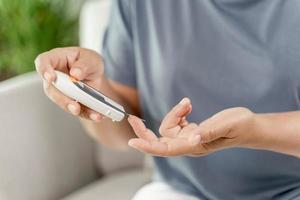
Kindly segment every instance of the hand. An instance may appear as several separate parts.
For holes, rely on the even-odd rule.
[[[129,140],[129,145],[143,152],[158,156],[174,156],[181,155],[192,154],[196,149],[201,148],[200,141],[201,137],[200,134],[200,130],[199,126],[195,123],[190,123],[185,119],[192,112],[192,106],[190,100],[185,97],[181,102],[174,107],[165,117],[162,122],[159,130],[161,137],[159,138],[150,130],[146,128],[142,121],[138,118],[134,116],[130,116],[128,120],[138,138],[136,138]]]
[[[56,89],[51,83],[55,80],[56,76],[53,70],[58,70],[63,72],[69,74],[79,80],[84,80],[88,84],[96,88],[102,83],[101,81],[103,78],[103,64],[100,55],[95,52],[94,51],[77,47],[69,47],[67,48],[57,48],[41,54],[36,58],[35,63],[37,72],[44,78],[43,84],[45,93],[50,99],[64,110],[71,113],[71,114],[96,121],[100,121],[103,117],[102,115],[80,104],[66,96]]]
[[[185,97],[181,102],[172,109],[165,117],[162,122],[159,130],[161,137],[158,138],[151,130],[147,129],[139,118],[131,116],[128,119],[134,131],[138,137],[130,140],[128,145],[143,152],[158,156],[179,156],[183,155],[198,156],[204,155],[223,149],[233,147],[254,147],[259,137],[256,132],[255,114],[245,108],[231,108],[218,113],[199,124],[187,122],[186,118],[192,110],[192,106],[190,100]]]

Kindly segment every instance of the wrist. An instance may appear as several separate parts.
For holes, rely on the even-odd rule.
[[[271,129],[272,125],[269,115],[269,114],[254,113],[253,116],[254,121],[251,134],[253,135],[253,142],[251,142],[250,148],[261,149],[268,149],[268,148],[272,142],[273,138],[272,133],[273,132],[268,129]]]
[[[272,113],[267,113],[263,114],[257,114],[256,117],[256,132],[258,136],[257,141],[255,148],[280,152],[284,152],[289,146],[290,140],[286,138],[288,137],[287,136],[286,132],[288,132],[285,127],[286,122],[282,121],[282,119],[280,119],[280,114]]]

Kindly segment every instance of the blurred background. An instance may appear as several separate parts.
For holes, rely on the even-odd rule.
[[[80,8],[84,0],[0,0],[0,81],[8,78],[17,75],[34,70],[33,59],[40,53],[55,47],[70,46],[78,45],[78,19]]]
[[[100,144],[96,144],[92,139],[87,136],[78,119],[65,112],[49,100],[43,92],[41,79],[35,71],[34,60],[37,55],[52,48],[68,46],[79,46],[91,49],[101,53],[101,43],[107,26],[112,0],[0,0],[0,200],[108,200],[130,200],[135,193],[141,186],[150,181],[152,170],[151,159],[134,150],[123,152],[112,150]]]

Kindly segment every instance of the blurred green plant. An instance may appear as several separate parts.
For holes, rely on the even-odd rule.
[[[78,45],[78,20],[77,15],[71,16],[68,10],[70,3],[68,0],[0,0],[0,79],[34,70],[34,58],[40,53],[55,47],[74,45]]]

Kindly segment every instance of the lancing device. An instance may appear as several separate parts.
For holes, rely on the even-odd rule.
[[[120,121],[126,116],[131,115],[127,113],[122,106],[109,98],[89,85],[77,80],[74,78],[66,74],[59,71],[55,71],[56,75],[56,80],[52,84],[60,91],[67,96],[99,113],[112,119],[112,121]]]

